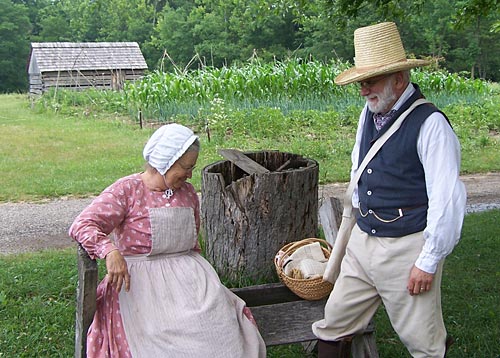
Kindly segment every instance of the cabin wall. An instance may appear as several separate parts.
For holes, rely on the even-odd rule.
[[[37,73],[30,73],[29,77],[30,85],[30,94],[39,95],[51,88],[58,88],[78,90],[83,90],[92,88],[99,89],[103,89],[122,90],[125,81],[134,81],[141,78],[144,74],[143,70],[124,69],[126,70],[104,70],[70,71],[60,71]]]

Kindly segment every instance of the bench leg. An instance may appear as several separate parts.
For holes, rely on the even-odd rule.
[[[305,353],[311,353],[317,351],[317,340],[311,340],[313,341],[309,341],[303,342],[301,343]]]
[[[365,332],[364,334],[355,336],[353,340],[352,353],[352,358],[379,358],[378,352],[375,339],[373,332]]]
[[[338,341],[330,341],[318,340],[318,358],[351,358],[351,353],[352,339],[345,339]]]
[[[98,270],[96,260],[91,260],[86,251],[80,246],[78,246],[78,275],[77,294],[75,328],[75,358],[86,358],[86,341],[88,329],[93,319],[94,313],[96,309],[96,291],[98,276]]]

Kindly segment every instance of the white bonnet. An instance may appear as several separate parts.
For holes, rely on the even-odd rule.
[[[172,123],[161,127],[155,131],[146,144],[143,151],[144,158],[153,168],[157,169],[160,174],[164,175],[167,171],[186,151],[189,147],[198,137],[194,135],[193,131],[186,127],[175,123]]]

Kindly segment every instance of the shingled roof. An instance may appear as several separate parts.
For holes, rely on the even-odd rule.
[[[132,69],[136,70],[147,69],[147,65],[139,47],[136,42],[98,42],[86,43],[64,42],[42,42],[40,43],[31,43],[31,50],[29,68],[30,73],[36,72],[67,71],[100,70]]]

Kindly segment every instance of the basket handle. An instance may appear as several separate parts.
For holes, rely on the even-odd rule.
[[[326,246],[331,252],[332,248],[332,245],[328,242],[325,240],[317,238],[307,238],[302,240],[301,240],[294,243],[287,248],[286,249],[283,253],[279,259],[279,260],[278,264],[281,268],[283,264],[283,261],[288,254],[289,253],[293,251],[293,250],[302,246],[304,246],[311,243],[318,242],[321,244],[326,244]]]

